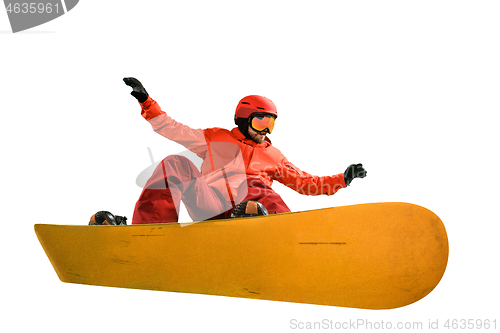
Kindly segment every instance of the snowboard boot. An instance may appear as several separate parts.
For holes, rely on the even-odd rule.
[[[260,203],[256,201],[248,200],[246,200],[236,205],[231,214],[231,217],[235,218],[244,217],[267,215],[269,214],[267,209]]]
[[[120,216],[116,215],[116,216],[107,211],[100,211],[90,217],[89,225],[126,225],[127,218],[124,216]]]

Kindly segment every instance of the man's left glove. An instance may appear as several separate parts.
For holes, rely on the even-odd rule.
[[[362,164],[352,164],[345,170],[344,175],[344,177],[346,186],[348,186],[354,178],[364,178],[368,172],[363,168]]]
[[[133,90],[131,93],[140,103],[144,103],[148,98],[149,95],[143,86],[140,81],[132,77],[127,77],[129,78],[125,78],[122,80],[126,83],[125,84],[133,88]]]

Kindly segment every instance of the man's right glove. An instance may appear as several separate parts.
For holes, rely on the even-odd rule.
[[[363,168],[362,164],[352,164],[345,170],[344,175],[345,182],[346,186],[348,186],[354,178],[364,178],[368,172]]]
[[[139,80],[135,79],[136,78],[128,77],[130,78],[125,78],[122,80],[126,83],[125,84],[133,88],[133,90],[130,94],[135,97],[140,103],[144,103],[147,100],[149,95]]]

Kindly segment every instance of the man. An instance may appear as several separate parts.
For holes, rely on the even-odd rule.
[[[302,171],[289,162],[281,152],[272,145],[267,135],[271,133],[278,115],[276,107],[270,99],[255,95],[245,97],[238,103],[234,119],[237,126],[230,131],[223,128],[193,129],[170,118],[149,95],[141,83],[136,78],[124,78],[124,83],[133,88],[132,94],[141,105],[141,114],[152,126],[155,132],[182,145],[199,156],[203,161],[200,172],[191,161],[183,156],[176,155],[168,156],[158,166],[144,188],[135,207],[132,224],[177,222],[180,202],[183,201],[190,216],[194,221],[290,212],[280,195],[270,187],[275,180],[302,194],[311,195],[331,195],[350,184],[354,178],[365,178],[366,172],[361,164],[350,165],[344,173],[331,176],[315,176]],[[115,224],[121,217],[114,217],[110,212],[100,212],[92,217],[91,224]]]

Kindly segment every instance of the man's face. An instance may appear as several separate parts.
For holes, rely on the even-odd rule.
[[[251,126],[248,126],[248,133],[251,138],[254,142],[259,143],[259,144],[264,142],[266,137],[267,133],[266,131],[260,132],[255,131]]]

